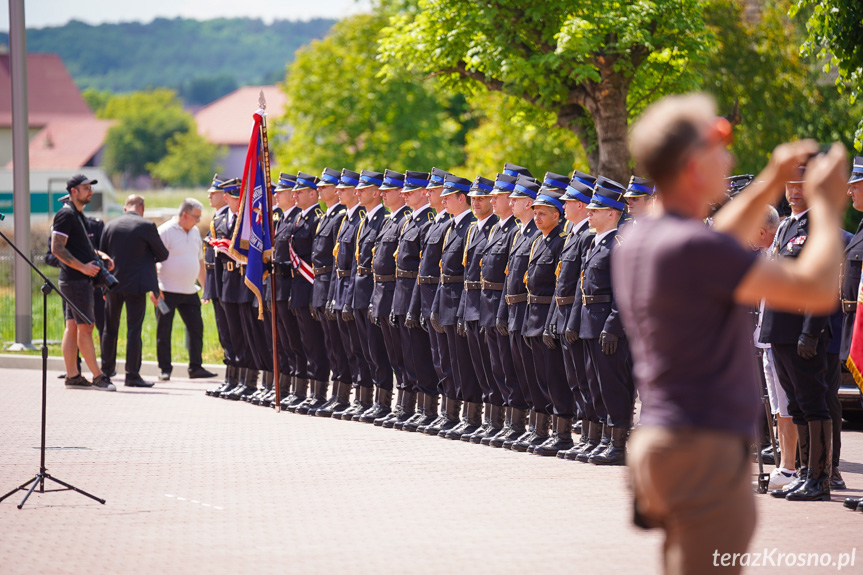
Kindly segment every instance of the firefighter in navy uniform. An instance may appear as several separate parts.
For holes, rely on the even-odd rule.
[[[342,415],[342,419],[359,420],[363,413],[373,407],[374,389],[391,391],[393,386],[393,373],[386,350],[382,329],[372,319],[369,313],[369,309],[374,288],[373,256],[377,238],[386,220],[386,211],[382,203],[380,187],[383,183],[383,173],[363,169],[360,178],[360,183],[355,189],[361,207],[366,213],[358,228],[355,248],[356,272],[351,306],[362,352],[370,378],[361,380],[355,404]]]
[[[227,224],[228,206],[224,199],[224,193],[217,187],[223,182],[223,178],[216,174],[208,190],[210,205],[215,211],[203,244],[205,267],[205,280],[202,296],[202,303],[209,301],[213,307],[214,316],[219,340],[224,352],[224,362],[226,366],[224,382],[219,386],[206,391],[206,395],[213,396],[231,388],[237,384],[239,366],[237,365],[235,352],[220,298],[221,284],[221,270],[216,270],[216,251],[209,243],[210,239],[222,239],[226,237],[227,231]]]
[[[564,228],[566,223],[562,218],[564,210],[562,198],[569,181],[568,177],[547,171],[537,197],[533,203],[534,219],[540,231],[532,245],[526,275],[528,298],[522,335],[530,343],[537,377],[531,386],[532,392],[537,392],[534,403],[537,414],[552,415],[552,435],[542,434],[539,430],[527,450],[542,456],[552,456],[573,446],[571,434],[574,409],[572,392],[567,381],[557,329],[548,326],[548,319],[553,305],[556,286],[558,264],[567,233]]]
[[[493,212],[499,220],[492,228],[480,257],[481,276],[480,307],[479,325],[485,329],[485,339],[489,350],[490,382],[498,390],[491,394],[493,406],[498,395],[505,410],[503,428],[493,435],[493,427],[488,430],[480,440],[481,444],[500,448],[507,439],[519,437],[523,433],[527,406],[520,388],[512,357],[508,335],[499,333],[496,327],[497,314],[500,307],[510,249],[520,226],[513,214],[509,195],[515,188],[516,177],[505,174],[497,174],[491,198]]]
[[[493,213],[492,202],[493,181],[477,175],[468,194],[471,204],[471,208],[477,221],[470,225],[464,248],[464,292],[459,303],[458,321],[467,338],[467,345],[475,376],[479,389],[463,389],[463,398],[479,397],[484,405],[484,419],[481,427],[472,433],[462,433],[460,439],[467,442],[480,443],[481,439],[490,433],[495,436],[503,428],[503,396],[493,379],[489,347],[486,342],[486,329],[480,325],[482,276],[482,256],[490,233],[498,221],[498,217]]]
[[[338,231],[334,248],[335,276],[330,285],[330,311],[336,315],[337,323],[349,364],[352,384],[358,391],[354,403],[359,403],[359,388],[371,386],[371,374],[363,353],[353,305],[357,265],[356,250],[359,225],[365,217],[366,211],[360,206],[355,191],[361,177],[358,173],[343,169],[343,175],[337,188],[341,202],[348,209]],[[333,418],[341,419],[343,414],[353,406],[347,402],[351,388],[344,389],[340,386],[340,395],[336,403],[331,408],[337,405],[340,409],[333,409],[330,414]]]
[[[591,200],[596,179],[591,175],[575,171],[564,196],[565,217],[571,226],[562,250],[559,264],[554,306],[548,322],[559,335],[564,361],[564,366],[575,406],[575,416],[581,420],[581,439],[568,450],[560,450],[556,456],[573,461],[587,442],[591,423],[597,424],[597,444],[601,435],[601,425],[596,413],[587,383],[585,350],[577,332],[565,329],[572,309],[580,313],[580,298],[579,283],[581,272],[582,238],[591,237],[587,217],[587,206]]]
[[[649,217],[654,209],[655,199],[655,190],[654,183],[648,179],[636,176],[631,176],[629,184],[624,196],[627,206],[627,210],[633,222],[637,222],[641,218]]]
[[[437,386],[438,380],[432,357],[431,344],[427,330],[420,326],[420,315],[419,300],[415,301],[416,309],[411,310],[411,299],[415,289],[422,249],[427,230],[436,217],[427,197],[426,187],[430,184],[431,174],[426,172],[406,171],[404,185],[401,194],[406,204],[412,211],[405,216],[398,239],[398,245],[395,255],[396,275],[391,314],[393,323],[398,323],[404,363],[403,379],[404,389],[399,391],[396,408],[390,415],[375,420],[374,424],[390,428],[397,426],[401,427],[417,413],[418,396],[422,399],[419,403],[420,411],[431,417],[427,423],[437,418]],[[439,180],[443,183],[443,174],[440,170]]]
[[[330,373],[330,366],[325,344],[323,331],[317,311],[312,309],[312,301],[315,278],[312,263],[313,244],[316,230],[324,214],[318,203],[318,191],[319,179],[313,175],[299,171],[293,191],[293,198],[300,211],[291,225],[289,253],[293,256],[291,270],[293,277],[289,307],[291,312],[296,318],[305,364],[299,366],[298,386],[305,386],[306,383],[314,389],[325,389],[328,385]],[[318,394],[318,400],[325,398],[325,394]],[[298,396],[296,400],[298,406],[302,401]]]
[[[435,294],[430,321],[433,328],[442,335],[448,349],[453,368],[452,387],[442,390],[447,398],[448,421],[441,426],[439,436],[454,440],[461,438],[462,434],[471,434],[477,431],[482,424],[482,393],[479,385],[466,339],[464,324],[459,325],[458,316],[459,305],[464,293],[464,255],[468,231],[476,219],[470,210],[467,194],[471,187],[471,181],[451,174],[445,178],[444,189],[441,196],[445,208],[451,218],[441,249],[440,272],[440,284]],[[464,402],[462,421],[458,423],[458,412],[449,409],[451,399],[457,403]]]
[[[537,196],[540,186],[533,178],[521,175],[517,180],[511,196],[514,216],[520,221],[522,227],[513,239],[506,270],[506,279],[496,322],[496,328],[500,334],[508,337],[519,388],[526,404],[530,410],[529,427],[518,437],[509,437],[503,444],[504,448],[511,449],[518,443],[519,449],[526,450],[529,445],[528,441],[536,433],[537,421],[548,426],[548,417],[539,418],[535,409],[530,392],[529,383],[537,380],[531,350],[521,334],[527,302],[527,293],[524,281],[530,255],[530,248],[539,231],[533,219],[532,204]],[[523,422],[513,422],[513,428],[524,428]]]
[[[449,224],[450,216],[444,208],[441,199],[445,178],[452,174],[433,168],[426,191],[430,206],[437,212],[434,220],[427,228],[420,251],[418,274],[409,306],[410,313],[420,325],[429,331],[431,356],[437,380],[435,387],[422,389],[424,384],[421,379],[422,409],[418,409],[414,416],[401,426],[396,423],[395,428],[435,435],[439,433],[441,426],[449,420],[448,412],[456,413],[452,426],[458,422],[458,405],[450,406],[446,397],[438,415],[438,394],[452,388],[453,369],[448,348],[442,334],[431,328],[429,322],[433,300],[440,281],[440,259],[444,237]]]
[[[577,326],[579,338],[584,340],[589,364],[586,369],[593,370],[594,380],[588,378],[591,396],[596,404],[602,401],[606,414],[600,443],[589,453],[584,449],[576,459],[600,465],[623,465],[625,461],[625,447],[632,421],[634,402],[634,384],[630,351],[614,299],[611,272],[611,259],[614,249],[620,242],[617,228],[621,213],[625,208],[623,201],[624,188],[612,180],[599,176],[588,209],[589,226],[597,232],[590,242],[584,241],[585,250],[582,255],[581,303]],[[575,314],[571,313],[569,330]]]
[[[313,288],[310,312],[316,315],[321,322],[325,345],[331,371],[333,384],[331,397],[325,401],[315,400],[307,409],[307,414],[325,417],[330,416],[335,409],[342,409],[347,406],[347,397],[350,391],[351,379],[350,369],[335,314],[328,308],[330,287],[334,279],[334,249],[337,235],[346,212],[346,207],[339,202],[336,188],[342,177],[341,172],[325,167],[318,182],[318,198],[328,207],[315,230],[312,245],[311,261],[315,278]],[[344,178],[352,179],[347,170]],[[341,397],[344,401],[344,406],[338,403]]]

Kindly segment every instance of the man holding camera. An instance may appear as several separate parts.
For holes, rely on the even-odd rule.
[[[105,329],[101,347],[102,357],[102,370],[107,374],[115,373],[117,344],[121,312],[125,304],[126,310],[127,339],[125,365],[125,387],[151,387],[154,383],[144,381],[139,374],[142,361],[142,329],[146,308],[146,293],[158,290],[156,263],[166,259],[169,253],[162,241],[153,222],[144,218],[145,202],[141,196],[134,194],[128,196],[125,202],[123,215],[112,220],[106,225],[99,247],[115,259],[114,274],[118,282],[114,288],[105,293],[106,309]]]
[[[92,280],[106,268],[110,271],[115,266],[111,258],[95,249],[89,238],[87,221],[82,208],[92,200],[92,185],[98,182],[80,174],[68,179],[66,188],[69,193],[69,201],[56,213],[52,227],[52,253],[60,262],[59,288],[61,293],[81,311],[92,322],[94,317],[94,304]],[[97,364],[92,336],[93,324],[76,314],[68,305],[65,310],[65,329],[62,341],[62,349],[66,370],[65,386],[72,388],[88,388],[92,385],[80,372],[77,366],[77,357],[79,350],[93,376],[92,387],[99,390],[116,391],[115,387]]]

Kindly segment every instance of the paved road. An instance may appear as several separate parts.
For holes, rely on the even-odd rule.
[[[625,470],[562,461],[347,422],[306,417],[205,397],[206,383],[179,380],[147,390],[122,388],[116,393],[64,389],[53,371],[49,377],[48,470],[59,478],[108,500],[104,506],[73,492],[34,494],[21,512],[15,508],[23,492],[0,503],[0,572],[4,574],[79,573],[363,573],[654,573],[660,571],[660,533],[641,531],[631,525]],[[792,503],[759,496],[759,526],[752,549],[776,548],[780,553],[849,553],[857,546],[854,567],[842,571],[863,573],[863,514],[846,511],[840,504],[844,495],[863,495],[863,431],[844,431],[843,473],[851,489],[827,503]],[[35,474],[39,463],[39,371],[0,369],[0,496]],[[832,573],[835,569],[781,569],[785,572]],[[808,525],[811,535],[800,532],[800,525]],[[750,569],[754,572],[775,572],[780,569]]]

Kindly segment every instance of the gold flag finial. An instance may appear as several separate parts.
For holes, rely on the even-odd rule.
[[[265,110],[266,110],[266,101],[263,90],[261,89],[259,96],[259,100],[258,102],[260,109]]]

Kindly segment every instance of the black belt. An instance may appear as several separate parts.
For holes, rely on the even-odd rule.
[[[479,290],[482,286],[482,282],[480,281],[465,281],[464,285],[465,287],[465,291],[475,290]]]
[[[350,277],[351,275],[351,270],[345,270],[337,269],[336,271],[338,279],[339,278]]]
[[[286,277],[293,277],[293,269],[291,265],[285,262],[278,262],[272,261],[273,269],[274,274]]]
[[[845,313],[855,313],[858,305],[858,301],[854,301],[842,300],[842,311]]]
[[[315,267],[314,266],[313,271],[316,276],[319,275],[327,273],[332,272],[333,268],[333,266],[326,266],[324,267]]]
[[[609,295],[600,295],[594,296],[582,295],[582,303],[585,305],[595,304],[602,303],[611,303],[613,298]]]
[[[397,267],[395,276],[398,278],[408,278],[413,279],[418,277],[418,271],[411,271],[403,270]]]
[[[575,296],[571,296],[565,297],[556,296],[555,299],[558,306],[572,305],[575,301]]]
[[[374,281],[377,283],[383,283],[394,282],[397,276],[393,275],[388,275],[374,274]]]
[[[427,284],[435,284],[439,282],[440,278],[437,276],[421,276],[417,275],[417,283],[422,285]]]
[[[522,294],[510,295],[506,295],[505,298],[507,305],[513,305],[519,303],[526,302],[528,294],[524,293]]]
[[[215,264],[213,263],[205,263],[205,269],[208,270],[214,270],[215,268]]]
[[[529,304],[551,304],[554,298],[551,296],[540,296],[528,295],[527,300]]]
[[[373,269],[370,267],[358,266],[357,269],[357,276],[362,277],[362,276],[371,275],[373,274]]]
[[[443,284],[461,283],[464,282],[464,276],[458,276],[440,275],[440,283]]]
[[[503,290],[505,285],[503,282],[499,283],[487,281],[484,278],[481,282],[481,288],[485,290],[488,289],[488,290],[501,291]]]
[[[230,272],[236,271],[243,275],[243,269],[245,266],[236,262],[229,260],[225,265],[225,269]]]

